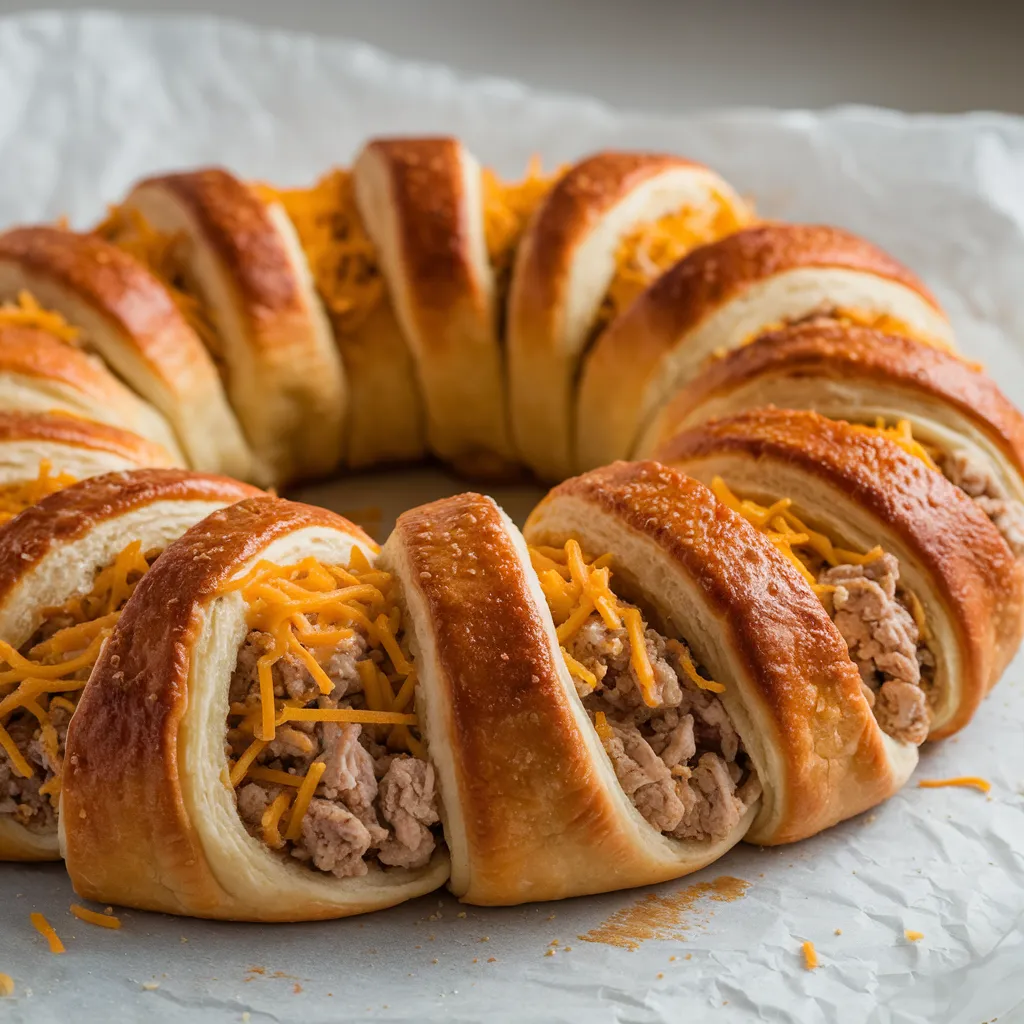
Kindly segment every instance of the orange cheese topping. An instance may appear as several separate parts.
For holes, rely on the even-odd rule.
[[[32,480],[0,486],[0,524],[8,521],[25,509],[37,503],[48,495],[63,489],[76,482],[76,478],[65,472],[53,473],[52,464],[47,460],[42,460],[39,464],[38,476]]]
[[[60,313],[43,308],[29,292],[21,290],[16,303],[6,302],[0,305],[0,326],[6,325],[30,327],[35,327],[43,330],[64,342],[73,343],[79,339],[79,330],[68,323]]]
[[[94,233],[122,249],[144,266],[164,285],[179,311],[212,354],[219,357],[222,346],[209,312],[203,300],[190,285],[183,272],[182,254],[188,240],[180,233],[162,232],[153,227],[138,210],[111,205],[105,219],[93,229]]]
[[[122,608],[151,564],[141,550],[141,541],[134,541],[124,548],[111,564],[97,574],[90,593],[71,598],[60,607],[46,610],[47,617],[71,618],[71,622],[22,654],[9,644],[0,641],[0,744],[18,775],[27,778],[35,774],[33,767],[3,726],[15,712],[26,712],[36,717],[41,729],[41,742],[52,764],[59,766],[60,760],[56,731],[50,720],[50,710],[57,707],[72,711],[106,639],[113,630]],[[60,768],[40,789],[56,804],[60,790]]]
[[[719,476],[712,480],[711,488],[718,500],[742,516],[765,535],[807,581],[819,596],[829,592],[831,588],[819,584],[810,567],[815,555],[830,566],[845,564],[863,565],[879,557],[883,552],[879,546],[863,554],[837,547],[825,535],[812,530],[791,511],[792,499],[784,498],[767,507],[748,499],[739,499]]]
[[[895,426],[887,427],[883,418],[878,417],[874,427],[863,425],[853,425],[853,429],[858,432],[882,437],[896,444],[909,454],[921,460],[931,469],[938,471],[938,467],[928,449],[914,438],[911,423],[907,419],[898,420]]]
[[[715,191],[701,207],[684,207],[668,213],[657,219],[639,225],[621,241],[616,256],[616,271],[606,294],[599,320],[601,325],[609,323],[626,309],[654,281],[698,246],[714,242],[751,224],[755,220],[753,210]]]
[[[490,168],[482,170],[483,207],[485,240],[490,263],[499,279],[510,274],[516,248],[533,213],[564,171],[562,167],[549,174],[545,174],[539,156],[534,156],[529,163],[525,177],[517,182],[504,182]]]
[[[327,565],[311,557],[286,567],[263,561],[230,585],[224,592],[239,591],[246,603],[248,627],[270,635],[271,645],[256,663],[261,692],[256,705],[232,704],[230,712],[234,728],[253,735],[252,742],[230,767],[229,779],[236,788],[247,778],[299,787],[293,817],[300,807],[302,784],[287,773],[268,769],[255,762],[280,728],[291,722],[316,722],[357,723],[386,730],[388,748],[425,756],[424,743],[409,730],[418,728],[418,717],[411,711],[416,681],[416,667],[397,639],[402,627],[402,613],[397,603],[393,576],[372,567],[362,550],[354,547],[349,566]],[[287,655],[301,660],[322,694],[331,694],[335,686],[311,651],[351,638],[355,627],[363,631],[370,647],[382,653],[381,665],[367,658],[357,662],[366,708],[303,707],[299,701],[279,698],[274,695],[273,664]],[[281,814],[265,826],[272,837]]]
[[[612,557],[609,553],[596,558],[587,557],[576,540],[570,538],[561,549],[543,546],[529,548],[531,561],[553,617],[562,654],[570,674],[591,688],[598,686],[596,677],[568,653],[565,646],[595,611],[610,629],[625,629],[630,641],[631,665],[645,703],[652,707],[658,706],[653,668],[647,650],[641,613],[636,607],[622,606],[610,586]],[[680,662],[688,677],[700,688],[722,693],[724,686],[699,675],[685,646],[677,641],[669,641],[671,648],[680,655]]]
[[[280,202],[295,228],[321,298],[330,314],[336,330],[341,333],[353,333],[385,298],[386,290],[377,260],[376,249],[366,230],[358,210],[351,175],[345,169],[334,169],[309,188],[281,189],[262,183],[253,184],[252,189],[266,202]]]
[[[66,951],[63,944],[53,928],[43,914],[36,912],[30,913],[30,921],[34,928],[46,939],[51,953],[56,954],[62,954]]]
[[[843,307],[838,307],[828,315],[833,319],[845,325],[863,326],[886,334],[905,337],[939,348],[950,350],[949,344],[943,340],[931,336],[889,313]]]

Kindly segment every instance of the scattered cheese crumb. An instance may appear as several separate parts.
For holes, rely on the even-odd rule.
[[[560,945],[560,940],[555,939],[550,942],[549,945],[553,947],[558,947],[556,946]]]
[[[109,929],[116,930],[121,928],[121,921],[112,914],[112,908],[105,913],[98,913],[78,904],[70,904],[70,913],[78,919],[97,926]]]
[[[813,942],[809,941],[805,941],[802,945],[805,967],[808,970],[816,969],[819,965],[817,954]]]
[[[563,949],[564,952],[567,952],[572,951],[572,947],[570,946],[565,946]]]
[[[492,963],[497,962],[497,958],[492,956],[493,957],[489,957],[487,961],[488,963]]]
[[[554,957],[556,951],[553,949],[549,949],[543,954],[547,957]]]
[[[432,964],[436,965],[439,961],[438,958],[434,958],[433,960],[432,958]]]
[[[918,788],[965,787],[975,788],[984,793],[988,793],[992,785],[984,778],[973,776],[963,776],[945,779],[918,780]]]
[[[474,964],[478,963],[479,962],[479,958],[474,957],[471,962]]]
[[[489,936],[484,936],[479,939],[479,942],[483,943],[485,942],[489,942]]]
[[[63,944],[52,927],[43,914],[35,912],[30,915],[30,920],[33,926],[47,941],[51,953],[56,954],[62,954],[66,951]]]
[[[673,962],[677,961],[678,957],[674,955],[673,955],[668,958],[669,962]]]
[[[295,983],[293,987],[293,994],[300,994],[303,990],[301,984]]]
[[[160,984],[156,982],[147,982],[142,984],[142,989],[148,991],[155,991],[160,988]]]
[[[916,942],[924,938],[924,934],[922,932],[911,930],[905,930],[905,938],[911,942]]]
[[[842,931],[840,928],[836,928],[834,932],[834,934],[838,936],[842,935]]]
[[[0,973],[0,996],[7,997],[13,995],[15,988],[15,983],[12,977],[4,973]]]

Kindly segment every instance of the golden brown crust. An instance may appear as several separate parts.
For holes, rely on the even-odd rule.
[[[401,248],[415,302],[422,307],[419,312],[427,324],[435,314],[447,316],[452,307],[465,301],[467,295],[479,295],[479,284],[465,255],[468,245],[465,220],[461,211],[466,198],[461,143],[453,137],[415,138],[376,139],[367,144],[367,152],[379,155],[388,167],[393,200],[400,215],[397,220]]]
[[[227,477],[173,469],[142,469],[107,474],[81,481],[46,497],[20,514],[0,529],[0,604],[25,575],[33,570],[53,549],[82,538],[101,523],[155,502],[186,501],[233,503],[263,494],[256,488]]]
[[[229,273],[242,301],[241,308],[255,319],[294,315],[304,317],[306,313],[302,295],[296,285],[294,272],[283,251],[277,231],[267,214],[266,204],[242,182],[223,168],[210,167],[194,171],[155,176],[144,180],[137,187],[154,186],[166,190],[187,208],[200,226],[204,237]],[[257,330],[253,335],[257,343],[268,341]]]
[[[670,169],[702,166],[684,158],[663,154],[638,152],[604,151],[580,161],[561,177],[541,203],[524,239],[521,251],[524,257],[517,261],[515,276],[516,301],[523,303],[524,314],[531,312],[542,314],[559,304],[569,263],[578,240],[589,232],[605,212],[645,181]],[[531,333],[524,323],[524,338]]]
[[[218,909],[231,902],[214,876],[184,804],[179,769],[180,727],[188,702],[190,662],[200,627],[201,610],[236,572],[274,540],[308,526],[345,531],[373,550],[377,546],[357,527],[331,511],[267,496],[251,498],[209,515],[165,551],[137,587],[94,670],[69,729],[61,808],[65,858],[75,889],[83,897],[169,912],[218,917]],[[258,919],[259,907],[249,910]]]
[[[951,734],[967,723],[1018,647],[1021,629],[1021,610],[1024,605],[1024,571],[993,524],[976,504],[942,475],[886,438],[855,430],[847,423],[827,419],[817,414],[767,408],[700,426],[675,437],[662,448],[657,458],[702,478],[702,460],[724,453],[736,453],[767,468],[773,463],[791,466],[839,491],[898,537],[928,580],[957,630],[961,657],[962,694],[951,718],[932,731],[931,739]]]
[[[41,327],[8,324],[0,326],[0,372],[62,382],[93,397],[106,398],[110,393],[109,383],[114,380],[97,362],[76,346],[63,341]]]
[[[133,433],[105,424],[58,412],[39,413],[0,412],[0,444],[24,442],[49,442],[65,446],[108,452],[128,460],[141,467],[152,466],[159,467],[173,465],[173,460],[163,448]]]
[[[770,223],[744,229],[694,251],[655,282],[648,291],[649,324],[662,335],[682,336],[732,296],[756,283],[794,269],[808,267],[830,267],[862,272],[893,281],[910,289],[936,309],[940,309],[936,299],[921,281],[906,268],[873,244],[840,228],[824,225]]]
[[[706,401],[764,375],[823,377],[884,383],[888,387],[905,390],[937,399],[958,410],[994,441],[1020,472],[1024,473],[1024,418],[980,367],[939,348],[911,338],[890,335],[864,327],[846,325],[822,319],[770,332],[748,345],[730,351],[680,391],[667,408],[662,420],[661,442],[673,434],[672,424]]]
[[[704,610],[702,622],[713,622],[739,671],[736,679],[725,680],[727,698],[745,709],[747,749],[766,747],[774,752],[774,772],[760,765],[767,798],[748,838],[759,843],[782,843],[804,838],[882,801],[903,783],[898,769],[891,763],[885,740],[863,696],[859,673],[850,659],[846,645],[815,594],[779,552],[744,519],[719,503],[704,485],[660,463],[618,463],[569,480],[555,488],[531,516],[526,535],[540,543],[558,542],[542,528],[545,506],[560,501],[582,501],[595,513],[614,517],[662,553],[701,592]],[[648,600],[658,607],[658,593],[647,593]],[[742,736],[745,729],[733,714]]]
[[[215,375],[215,370],[204,348],[161,283],[133,258],[116,246],[93,234],[79,234],[49,226],[32,226],[12,229],[0,235],[0,262],[11,261],[73,293],[97,312],[114,322],[118,330],[131,341],[150,370],[168,380],[171,388],[180,380],[185,387],[198,369]]]

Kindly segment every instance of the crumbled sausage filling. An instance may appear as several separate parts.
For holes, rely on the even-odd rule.
[[[1000,483],[987,468],[962,451],[939,458],[939,466],[945,476],[968,495],[990,519],[1002,535],[1017,558],[1024,557],[1024,506],[1010,498]]]
[[[438,796],[434,769],[429,760],[388,749],[390,726],[298,720],[277,726],[274,739],[263,748],[237,790],[238,814],[250,833],[284,855],[340,878],[365,875],[374,865],[409,868],[423,867],[437,846]],[[370,662],[385,673],[389,667],[385,652],[368,644],[366,633],[356,627],[349,636],[333,644],[307,648],[335,686],[329,694],[324,694],[297,653],[284,653],[272,666],[274,698],[295,707],[327,709],[367,707],[359,662]],[[231,713],[227,735],[227,754],[232,760],[241,757],[253,741],[253,723],[260,707],[259,660],[274,644],[269,634],[252,629],[241,646],[230,686]],[[283,837],[288,814],[275,814],[276,800],[290,797],[315,762],[326,766],[294,840]],[[275,772],[293,777],[294,785],[275,782]],[[306,617],[315,628],[315,616]]]
[[[667,638],[644,623],[646,653],[654,673],[654,707],[646,704],[632,659],[629,631],[610,628],[598,614],[591,614],[567,644],[568,654],[597,678],[593,689],[576,679],[577,689],[592,720],[605,716],[604,744],[621,785],[645,819],[656,829],[677,839],[718,840],[728,836],[761,793],[761,786],[738,735],[718,695],[694,682],[682,666],[694,663],[685,644]],[[620,599],[619,609],[632,607]]]

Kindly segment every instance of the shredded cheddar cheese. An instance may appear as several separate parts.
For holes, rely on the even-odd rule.
[[[655,676],[648,651],[642,616],[638,608],[621,605],[611,587],[610,553],[595,559],[584,554],[578,542],[570,538],[561,549],[542,546],[529,548],[530,559],[553,617],[562,655],[570,674],[592,690],[600,683],[591,671],[570,655],[565,647],[594,612],[598,614],[609,629],[625,629],[630,643],[630,662],[646,706],[658,707]],[[700,676],[685,645],[671,639],[668,646],[677,656],[683,671],[698,687],[722,693],[724,686]]]
[[[805,941],[802,945],[802,950],[804,959],[805,969],[810,970],[816,969],[819,965],[817,954],[814,944],[810,941]]]
[[[43,308],[29,292],[23,290],[18,293],[17,303],[7,302],[0,305],[0,326],[5,325],[35,327],[43,330],[62,341],[72,344],[79,340],[79,329],[71,325],[60,313]]]
[[[65,947],[51,925],[42,913],[36,912],[30,913],[30,922],[39,934],[45,938],[52,954],[63,954],[65,951]]]
[[[605,297],[600,318],[602,324],[609,323],[629,306],[651,283],[698,246],[716,241],[753,223],[753,212],[716,193],[701,207],[684,207],[670,212],[657,219],[640,225],[620,242],[616,257],[616,271]]]
[[[485,241],[490,262],[499,281],[507,278],[510,273],[516,249],[528,222],[536,209],[563,172],[561,168],[550,174],[544,174],[540,157],[535,155],[529,163],[525,177],[517,182],[503,182],[490,168],[482,171],[483,206]]]
[[[34,480],[0,486],[0,524],[8,521],[21,512],[35,504],[48,495],[64,489],[76,482],[76,478],[65,472],[53,473],[52,463],[45,459],[40,462],[37,476]]]
[[[122,608],[149,567],[149,561],[141,550],[141,541],[134,541],[125,547],[110,564],[97,574],[89,593],[69,599],[62,607],[46,610],[54,619],[72,621],[22,653],[0,640],[0,745],[16,773],[26,779],[35,775],[34,768],[5,727],[13,714],[20,712],[32,715],[38,722],[42,747],[50,763],[54,775],[40,786],[40,791],[56,806],[61,786],[61,757],[57,734],[49,715],[57,708],[73,713],[78,693],[83,689],[103,645],[113,629]]]
[[[712,480],[711,488],[717,499],[733,511],[741,515],[767,537],[787,560],[791,562],[819,596],[829,592],[832,588],[819,584],[811,567],[814,555],[830,566],[845,564],[864,565],[881,556],[882,550],[879,546],[863,554],[837,547],[825,535],[812,530],[791,511],[792,499],[784,498],[767,507],[748,499],[739,499],[720,476]]]
[[[919,788],[931,788],[958,787],[975,788],[984,793],[988,793],[991,789],[991,784],[984,778],[973,776],[964,776],[945,779],[929,780],[921,780],[917,783]]]
[[[882,437],[896,444],[909,454],[925,463],[930,469],[939,470],[927,448],[914,438],[911,423],[907,419],[898,420],[895,426],[887,427],[883,418],[877,418],[874,428],[864,425],[852,425],[852,429],[860,433]]]
[[[99,913],[78,904],[71,904],[70,911],[73,916],[85,922],[100,927],[112,930],[119,930],[122,925],[120,919],[110,913]]]
[[[384,299],[386,290],[377,259],[376,249],[366,230],[358,210],[351,175],[343,169],[334,169],[309,188],[279,189],[261,183],[251,186],[264,201],[280,203],[292,222],[310,267],[316,286],[337,330],[342,333],[351,333],[357,330]]]
[[[183,234],[161,232],[152,226],[138,210],[119,206],[111,206],[105,219],[94,228],[93,232],[123,250],[144,266],[163,284],[179,311],[212,354],[219,357],[222,345],[205,303],[189,284],[183,272],[182,252],[188,241]]]
[[[290,723],[353,723],[384,731],[380,739],[390,750],[405,751],[422,758],[427,755],[423,742],[415,733],[420,725],[413,708],[417,669],[399,641],[403,616],[396,602],[392,575],[373,568],[360,550],[355,548],[349,566],[327,565],[311,557],[286,567],[262,560],[224,590],[239,592],[246,604],[248,628],[267,635],[266,647],[256,661],[258,693],[246,703],[231,703],[229,727],[238,757],[228,768],[228,783],[237,789],[246,779],[286,787],[294,792],[294,803],[275,797],[260,823],[261,834],[273,849],[295,839],[325,764],[316,761],[304,777],[258,763],[268,745],[279,737],[292,748],[311,754],[315,748],[310,735],[291,727]],[[376,654],[356,661],[365,707],[304,706],[332,693],[335,685],[317,658],[317,650],[329,650],[351,637],[358,628]],[[304,666],[317,689],[300,699],[277,697],[274,691],[274,665],[285,656]],[[287,809],[289,822],[282,833],[279,826]]]
[[[924,934],[921,932],[913,930],[905,930],[904,934],[907,941],[912,942],[917,942],[924,938]]]
[[[0,973],[0,996],[7,997],[13,995],[16,986],[13,978],[9,975],[4,973]]]
[[[602,741],[608,741],[614,738],[614,733],[607,720],[606,712],[598,711],[595,715],[595,729]]]

